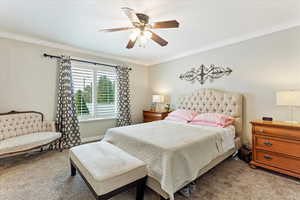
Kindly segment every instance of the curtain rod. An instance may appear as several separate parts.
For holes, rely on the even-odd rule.
[[[75,59],[71,58],[71,61],[75,61],[85,63],[96,65],[100,65],[104,66],[113,67],[115,68],[119,66],[117,66],[103,63],[93,62],[85,60],[83,60]],[[57,56],[44,53],[43,56],[45,57],[56,58],[58,59],[62,57],[58,56]],[[130,67],[129,70],[132,70]]]

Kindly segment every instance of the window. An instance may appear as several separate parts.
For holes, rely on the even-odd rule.
[[[112,118],[116,116],[116,76],[115,71],[107,67],[103,66],[86,66],[72,63],[72,74],[74,91],[75,101],[75,105],[78,118],[82,121],[91,119],[106,118]]]

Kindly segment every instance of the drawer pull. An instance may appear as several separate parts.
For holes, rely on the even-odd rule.
[[[267,160],[272,160],[272,157],[266,155],[263,157]]]
[[[264,129],[260,129],[260,132],[263,133],[264,133]]]
[[[265,145],[270,147],[271,145],[272,147],[272,143],[270,142],[264,142]]]

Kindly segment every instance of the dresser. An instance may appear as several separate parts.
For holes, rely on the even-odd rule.
[[[257,167],[255,166],[266,168],[278,172],[292,176],[300,178],[300,123],[298,124],[281,122],[277,121],[271,122],[258,120],[254,121],[251,121],[252,127],[252,144],[253,158],[249,165],[253,168]]]
[[[144,122],[149,122],[153,121],[162,120],[170,113],[168,112],[159,112],[148,110],[144,110],[143,112],[143,116]]]

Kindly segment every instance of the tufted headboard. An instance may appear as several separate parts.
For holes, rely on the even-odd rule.
[[[179,109],[193,110],[199,113],[208,113],[206,112],[223,113],[229,115],[235,118],[235,124],[237,136],[241,136],[243,121],[242,123],[243,98],[241,94],[229,92],[213,89],[200,89],[190,94],[182,96],[178,98],[177,107]]]

